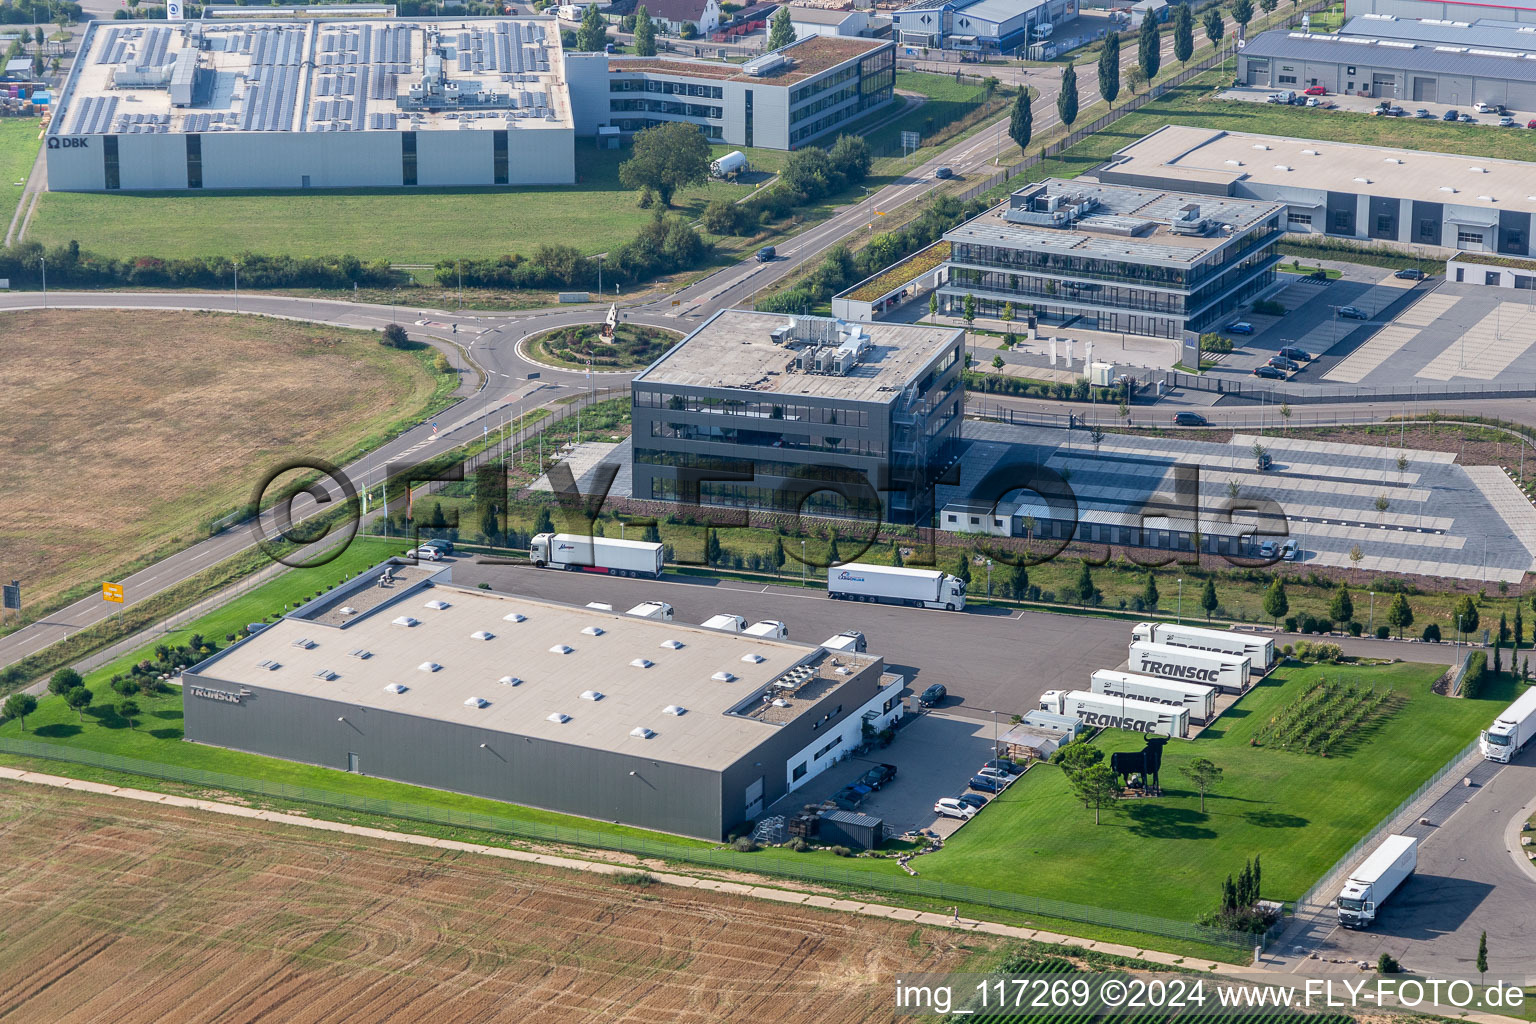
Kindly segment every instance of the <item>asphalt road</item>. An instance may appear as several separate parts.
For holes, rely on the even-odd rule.
[[[671,574],[656,582],[510,566],[480,565],[467,558],[453,561],[453,580],[460,585],[487,583],[495,590],[570,604],[606,603],[621,611],[647,600],[664,600],[674,605],[677,621],[699,623],[715,613],[742,614],[749,622],[772,618],[786,623],[791,641],[814,645],[843,630],[856,629],[865,634],[871,653],[883,656],[892,668],[908,674],[914,693],[940,682],[950,691],[944,708],[984,714],[994,710],[1012,715],[1036,707],[1039,693],[1052,688],[1082,688],[1092,670],[1117,666],[1126,660],[1131,622],[1117,619],[975,606],[958,613],[875,604],[833,602],[822,591]],[[1333,638],[1348,653],[1448,664],[1454,659],[1453,646]]]
[[[1489,977],[1528,977],[1536,956],[1536,869],[1521,860],[1518,825],[1536,809],[1536,745],[1529,746],[1514,763],[1504,766],[1481,761],[1471,775],[1479,784],[1469,791],[1458,785],[1424,815],[1431,824],[1414,826],[1408,833],[1421,836],[1417,872],[1381,908],[1373,928],[1358,931],[1335,927],[1316,949],[1321,958],[1376,962],[1381,953],[1388,953],[1413,972],[1439,976],[1473,976],[1480,933],[1488,932]],[[1317,970],[1317,961],[1302,960],[1299,971]]]

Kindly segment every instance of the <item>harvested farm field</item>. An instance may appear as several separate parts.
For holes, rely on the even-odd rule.
[[[310,1021],[598,1021],[683,1022],[814,1020],[820,1024],[889,1019],[890,979],[900,971],[954,971],[994,948],[989,938],[656,884],[628,885],[607,877],[373,840],[10,782],[0,786],[0,1005],[0,1017],[13,1024],[87,1022]]]

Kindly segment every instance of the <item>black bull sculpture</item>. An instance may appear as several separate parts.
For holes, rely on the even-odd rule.
[[[1165,737],[1147,736],[1145,748],[1137,752],[1119,752],[1111,754],[1111,768],[1125,785],[1129,785],[1130,776],[1139,774],[1142,778],[1142,789],[1149,791],[1160,791],[1159,775],[1161,764],[1163,747],[1169,740]]]

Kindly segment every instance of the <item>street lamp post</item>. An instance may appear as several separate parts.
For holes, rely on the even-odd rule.
[[[806,555],[806,540],[802,538],[802,585],[805,586],[808,581]]]
[[[1181,623],[1182,619],[1182,577],[1177,580],[1178,586],[1178,600],[1176,617],[1176,621]]]
[[[46,309],[48,301],[47,296],[46,271],[46,258],[43,256],[39,256],[39,260],[41,271],[41,275],[43,298],[43,304]]]
[[[238,294],[238,261],[232,261],[233,276],[234,284],[234,312],[239,313]]]
[[[1368,625],[1368,632],[1374,635],[1374,590],[1370,593],[1370,607]]]
[[[987,595],[989,599],[992,595],[991,573],[993,562],[990,558],[986,559],[987,583]]]

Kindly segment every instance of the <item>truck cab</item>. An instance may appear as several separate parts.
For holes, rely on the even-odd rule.
[[[789,634],[788,626],[780,620],[763,620],[755,623],[741,631],[746,635],[769,639],[786,639]]]
[[[1351,879],[1344,886],[1337,901],[1340,923],[1346,927],[1356,928],[1367,926],[1375,920],[1376,908],[1371,886]]]
[[[830,638],[820,645],[828,651],[848,653],[864,653],[867,649],[867,641],[864,635],[859,631],[849,630]]]
[[[963,610],[965,606],[966,586],[965,582],[957,577],[946,574],[943,583],[944,597],[943,601],[945,608],[958,611]]]
[[[717,614],[707,619],[700,625],[704,628],[733,633],[741,633],[747,627],[747,622],[743,616],[732,614]]]

